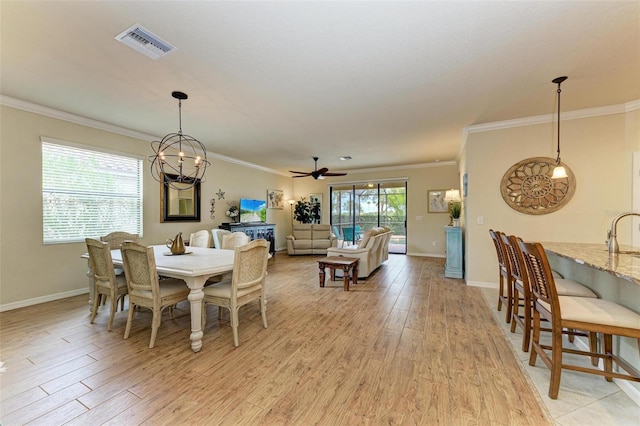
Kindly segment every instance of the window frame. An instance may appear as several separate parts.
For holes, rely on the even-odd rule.
[[[41,141],[41,183],[42,241],[44,245],[51,245],[84,242],[85,238],[96,238],[114,231],[123,231],[136,234],[142,237],[144,225],[144,207],[143,203],[144,183],[144,157],[133,154],[120,152],[99,147],[60,140],[42,136]],[[97,181],[104,182],[103,187],[88,185],[83,187],[65,186],[66,182],[62,183],[55,181],[56,170],[46,168],[46,150],[52,147],[67,151],[74,156],[67,157],[78,166],[85,158],[95,162],[109,160],[122,162],[123,169],[116,169],[105,167],[92,175],[86,168],[84,172],[89,182],[96,182],[88,178],[101,178]],[[71,224],[63,220],[59,228],[61,236],[56,237],[51,230],[52,218],[57,217],[47,209],[48,200],[59,201],[63,193],[67,199],[61,202],[60,212],[64,215],[77,210],[69,209],[64,201],[71,201],[81,206],[86,205],[96,207],[96,210],[86,209],[87,215],[78,215],[79,223],[79,231],[74,234]],[[81,167],[63,169],[63,173],[82,175],[83,171]],[[90,199],[100,198],[104,200],[102,213]],[[120,205],[127,219],[120,215],[111,212],[114,205]],[[113,191],[115,187],[123,189],[122,192]],[[52,183],[46,188],[46,178]],[[134,207],[127,208],[132,202]],[[125,219],[127,224],[122,224]]]

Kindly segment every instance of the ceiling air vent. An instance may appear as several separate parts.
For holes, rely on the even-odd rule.
[[[143,27],[137,24],[135,24],[115,37],[115,39],[153,59],[157,59],[165,55],[176,48],[175,47],[166,42]]]

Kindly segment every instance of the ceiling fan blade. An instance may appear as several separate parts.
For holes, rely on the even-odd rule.
[[[295,173],[302,174],[310,175],[310,172],[308,172],[294,171],[290,170],[289,172],[291,173]]]
[[[348,174],[346,173],[338,173],[329,172],[322,174],[325,176],[344,176]]]
[[[327,173],[329,169],[325,167],[324,167],[320,169],[315,171],[314,173],[317,173],[319,175],[323,175]]]
[[[309,174],[306,174],[302,175],[292,176],[292,178],[300,178],[312,176]]]

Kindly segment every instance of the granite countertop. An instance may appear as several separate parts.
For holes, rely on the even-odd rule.
[[[541,243],[545,250],[556,254],[557,255],[611,274],[623,279],[633,282],[640,285],[640,255],[626,254],[619,254],[614,256],[610,256],[605,244],[572,243],[546,242]],[[625,251],[640,251],[640,248],[635,248],[628,246],[620,246],[620,250]]]

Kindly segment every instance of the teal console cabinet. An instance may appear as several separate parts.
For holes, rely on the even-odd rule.
[[[464,274],[463,249],[462,227],[447,226],[445,227],[446,241],[446,250],[445,277],[452,278],[463,278]]]

